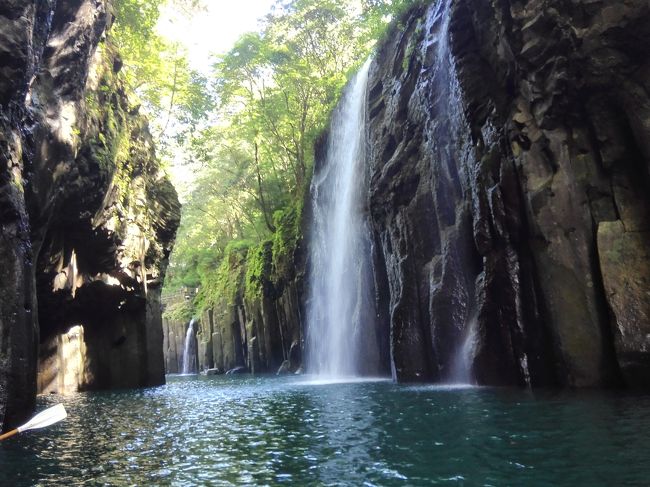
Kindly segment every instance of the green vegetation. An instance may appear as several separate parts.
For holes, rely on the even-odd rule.
[[[246,264],[247,264],[245,286],[245,296],[249,298],[254,298],[262,295],[270,277],[273,271],[273,242],[267,239],[249,250],[249,252]]]
[[[140,105],[136,99],[124,95],[128,90],[124,73],[114,68],[118,52],[111,34],[98,48],[85,97],[85,115],[73,132],[80,142],[78,161],[80,166],[86,164],[96,172],[97,177],[110,181],[111,228],[119,234],[126,235],[126,226],[135,223],[150,242],[156,242],[155,229],[151,222],[156,213],[150,208],[143,208],[141,203],[143,195],[150,189],[140,175],[152,172],[156,174],[160,167],[153,151],[153,145],[146,131],[146,118],[136,115]],[[130,256],[139,261],[156,261],[160,259],[160,248],[156,245],[149,245],[147,255],[138,254]],[[107,215],[100,212],[95,218],[103,218]],[[157,198],[151,195],[148,201],[153,201]],[[139,164],[132,164],[133,159]]]
[[[214,268],[204,267],[199,270],[200,282],[200,289],[195,299],[194,304],[200,309],[205,309],[209,307],[214,306],[219,299],[225,299],[230,306],[236,302],[238,292],[243,287],[246,270],[246,261],[249,250],[249,242],[239,241],[231,241],[224,250],[218,267]]]
[[[164,317],[172,321],[179,322],[187,322],[193,317],[194,313],[194,305],[192,301],[188,300],[183,300],[172,303],[168,306],[166,308],[164,312]]]
[[[157,34],[156,27],[160,14],[160,8],[168,2],[190,14],[200,9],[199,0],[114,0],[113,5],[114,23],[109,33],[109,42],[120,54],[123,63],[121,75],[130,91],[141,98],[152,125],[152,133],[156,137],[158,148],[168,155],[189,137],[200,122],[204,120],[211,109],[211,99],[208,95],[208,80],[195,70],[190,68],[185,49],[177,43],[171,43]]]
[[[302,210],[314,163],[313,144],[325,128],[345,84],[372,51],[375,41],[384,33],[391,18],[411,5],[414,0],[279,0],[261,24],[260,31],[243,34],[230,51],[215,59],[211,75],[203,77],[190,69],[183,49],[156,36],[155,27],[163,0],[115,0],[114,40],[124,57],[124,76],[130,86],[140,95],[154,120],[159,144],[171,151],[182,149],[195,172],[193,187],[184,204],[183,217],[167,276],[166,292],[185,286],[200,287],[194,302],[195,313],[221,302],[261,296],[283,286],[283,280],[293,275],[294,255],[302,240]],[[185,0],[184,9],[201,9],[197,2]],[[188,313],[186,305],[182,310],[171,310],[172,314]]]
[[[414,55],[414,53],[417,57],[420,53],[415,51],[415,47],[421,42],[423,34],[424,26],[420,17],[417,22],[414,33],[409,39],[402,62],[402,68],[405,72],[408,69]]]

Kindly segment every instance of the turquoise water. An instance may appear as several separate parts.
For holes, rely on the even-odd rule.
[[[137,391],[79,394],[69,397],[42,397],[39,408],[62,400],[70,415],[65,422],[0,443],[0,485],[181,485],[380,485],[393,486],[432,485],[506,485],[575,486],[650,485],[650,396],[609,393],[532,393],[521,390],[397,385],[386,381],[310,385],[305,378],[231,377],[170,377],[167,386]]]

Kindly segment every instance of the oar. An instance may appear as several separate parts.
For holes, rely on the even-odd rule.
[[[29,421],[23,425],[4,434],[0,435],[0,440],[3,440],[17,434],[28,430],[42,428],[51,425],[64,419],[67,417],[67,413],[63,405],[64,404],[58,404],[41,412],[35,416]]]

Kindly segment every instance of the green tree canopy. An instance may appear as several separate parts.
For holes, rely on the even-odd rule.
[[[260,31],[243,34],[230,51],[215,58],[209,83],[210,103],[213,109],[207,118],[213,122],[203,126],[185,147],[198,170],[193,190],[184,205],[183,218],[169,272],[168,286],[173,287],[183,284],[209,286],[229,281],[224,277],[215,278],[216,273],[227,272],[227,266],[219,266],[227,250],[237,240],[244,246],[273,241],[274,252],[290,252],[295,244],[301,205],[310,179],[314,159],[313,150],[316,139],[322,133],[347,81],[371,53],[376,36],[383,32],[392,15],[405,7],[409,0],[292,0],[278,2],[264,19]],[[288,239],[289,243],[277,242],[282,238]]]
[[[173,43],[163,38],[157,33],[156,26],[159,20],[161,7],[169,3],[190,15],[201,8],[198,0],[115,0],[113,7],[114,20],[109,35],[110,42],[115,46],[123,60],[122,74],[131,90],[140,97],[144,104],[152,124],[153,134],[157,139],[159,148],[165,150],[171,141],[183,141],[209,113],[212,102],[208,92],[208,80],[197,71],[189,66],[186,49],[177,43]]]

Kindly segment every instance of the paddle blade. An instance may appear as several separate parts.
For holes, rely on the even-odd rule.
[[[33,429],[42,428],[51,425],[64,419],[67,417],[67,413],[63,405],[64,404],[58,404],[39,413],[24,425],[19,427],[18,430],[20,432]]]

